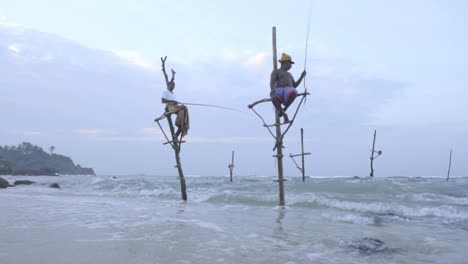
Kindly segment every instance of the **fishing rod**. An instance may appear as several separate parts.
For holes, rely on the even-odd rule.
[[[312,5],[311,2],[309,6],[308,19],[307,29],[306,38],[305,52],[304,67],[304,71],[306,68],[307,62],[308,46],[309,38],[310,26],[312,10]]]
[[[306,37],[305,53],[304,64],[304,71],[306,70],[308,54],[308,47],[310,27],[311,22],[312,10],[312,2],[309,3],[308,21]],[[306,93],[307,91],[306,78],[304,78],[304,89]],[[307,99],[304,100],[307,101]]]

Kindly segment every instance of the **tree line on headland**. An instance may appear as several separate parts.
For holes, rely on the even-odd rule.
[[[95,175],[94,170],[91,168],[82,167],[78,163],[76,166],[70,157],[53,153],[53,150],[49,153],[45,151],[40,147],[27,142],[23,142],[17,146],[0,146],[0,175],[28,175],[32,176],[43,175],[58,175],[62,174],[73,175]]]

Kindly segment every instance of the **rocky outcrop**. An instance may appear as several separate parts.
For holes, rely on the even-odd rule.
[[[372,238],[365,238],[360,240],[349,243],[348,247],[352,248],[353,249],[358,250],[358,252],[364,255],[370,255],[378,253],[388,254],[391,253],[398,253],[403,251],[402,249],[396,248],[390,248],[386,246],[384,242],[378,239]]]
[[[26,180],[18,180],[13,183],[15,185],[29,185],[35,183],[34,181]]]
[[[57,176],[58,174],[56,170],[55,169],[47,168],[43,168],[39,169],[20,169],[13,171],[12,175],[31,176]]]
[[[0,177],[0,189],[4,189],[10,186],[8,181]]]
[[[74,168],[67,172],[67,174],[76,175],[95,175],[95,173],[93,169],[91,168],[81,167],[81,165],[77,164]]]
[[[55,183],[52,184],[48,186],[51,188],[61,189],[59,188],[61,188],[59,184]]]

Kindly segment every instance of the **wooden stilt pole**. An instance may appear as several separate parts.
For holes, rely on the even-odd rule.
[[[291,127],[294,121],[299,109],[301,105],[305,100],[308,94],[307,89],[302,93],[297,94],[297,96],[303,96],[300,101],[295,112],[293,117],[287,125],[287,126],[283,133],[281,131],[281,125],[280,121],[279,112],[275,106],[275,124],[276,134],[269,128],[273,125],[266,125],[264,118],[260,115],[253,109],[255,105],[266,102],[273,101],[274,91],[273,85],[271,85],[271,92],[270,97],[265,99],[259,100],[247,106],[252,109],[257,116],[263,121],[263,124],[268,130],[271,135],[275,140],[275,144],[272,150],[277,152],[272,156],[277,158],[278,179],[274,181],[278,182],[279,188],[279,205],[284,207],[285,203],[284,182],[285,181],[283,173],[283,147],[283,139],[285,135]],[[276,34],[276,27],[272,27],[272,38],[273,60],[273,71],[278,70],[277,57]]]
[[[450,151],[449,163],[447,176],[446,180],[448,181],[450,177],[451,166],[452,156],[452,148]]]
[[[302,179],[304,183],[305,181],[305,170],[304,153],[304,149],[303,134],[304,134],[303,132],[303,128],[301,128],[301,145],[302,161]]]
[[[371,167],[370,177],[373,177],[374,175],[373,161],[375,157],[374,158],[375,148],[376,134],[376,130],[374,130],[373,144],[372,147],[370,161],[370,169]]]
[[[302,174],[302,179],[304,183],[305,181],[305,155],[309,155],[311,154],[310,152],[306,153],[304,153],[304,146],[303,137],[304,131],[303,133],[303,128],[301,128],[301,153],[299,154],[290,154],[291,159],[292,159],[296,166],[301,172]],[[302,165],[300,168],[293,157],[298,157],[296,156],[301,156]]]
[[[370,161],[370,169],[371,167],[370,177],[373,177],[374,175],[373,161],[378,157],[383,154],[381,150],[376,151],[375,149],[376,135],[376,130],[374,130],[373,144],[372,145]]]
[[[187,201],[186,185],[183,171],[180,158],[180,153],[181,145],[182,143],[178,141],[176,136],[175,135],[174,127],[172,121],[170,114],[169,116],[168,114],[167,118],[172,137],[173,144],[175,155],[176,162],[176,166],[178,170],[179,177],[181,189],[181,192],[182,200]]]
[[[172,119],[170,114],[167,114],[166,116],[169,126],[171,134],[172,142],[166,142],[170,143],[174,150],[176,162],[176,166],[178,170],[179,177],[181,188],[181,192],[182,200],[186,201],[187,199],[186,184],[180,158],[180,153],[182,141],[178,139],[175,133],[173,124]],[[169,84],[174,81],[175,75],[176,72],[172,69],[171,70],[172,76],[170,81],[165,68],[165,63],[167,56],[163,58],[161,56],[162,70],[165,78],[166,84],[167,89],[169,89]],[[166,106],[165,112],[170,112]],[[164,131],[162,131],[164,134],[165,135]]]
[[[278,139],[276,147],[277,155],[276,153],[277,163],[278,174],[279,194],[279,205],[284,207],[285,203],[284,185],[283,166],[283,140],[281,136],[282,135],[280,126],[276,126],[276,139]],[[272,37],[273,59],[273,69],[277,71],[277,57],[276,34],[276,27],[272,27]],[[277,110],[275,107],[275,116],[276,124],[280,124],[280,118]]]
[[[230,182],[234,181],[233,180],[233,176],[234,162],[234,149],[232,152],[232,158],[231,162],[228,167],[229,167],[230,173]]]

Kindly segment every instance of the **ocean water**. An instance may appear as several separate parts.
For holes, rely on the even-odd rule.
[[[236,177],[232,183],[225,177],[186,177],[188,202],[180,201],[180,189],[177,177],[149,176],[110,176],[5,177],[10,183],[22,179],[34,180],[36,184],[0,190],[0,263],[176,263],[412,263],[468,263],[468,178],[455,178],[448,182],[441,178],[396,177],[367,179],[342,178],[309,178],[304,184],[300,178],[291,178],[285,183],[286,207],[278,207],[278,186],[273,177]],[[53,182],[58,182],[62,189],[47,188]]]

